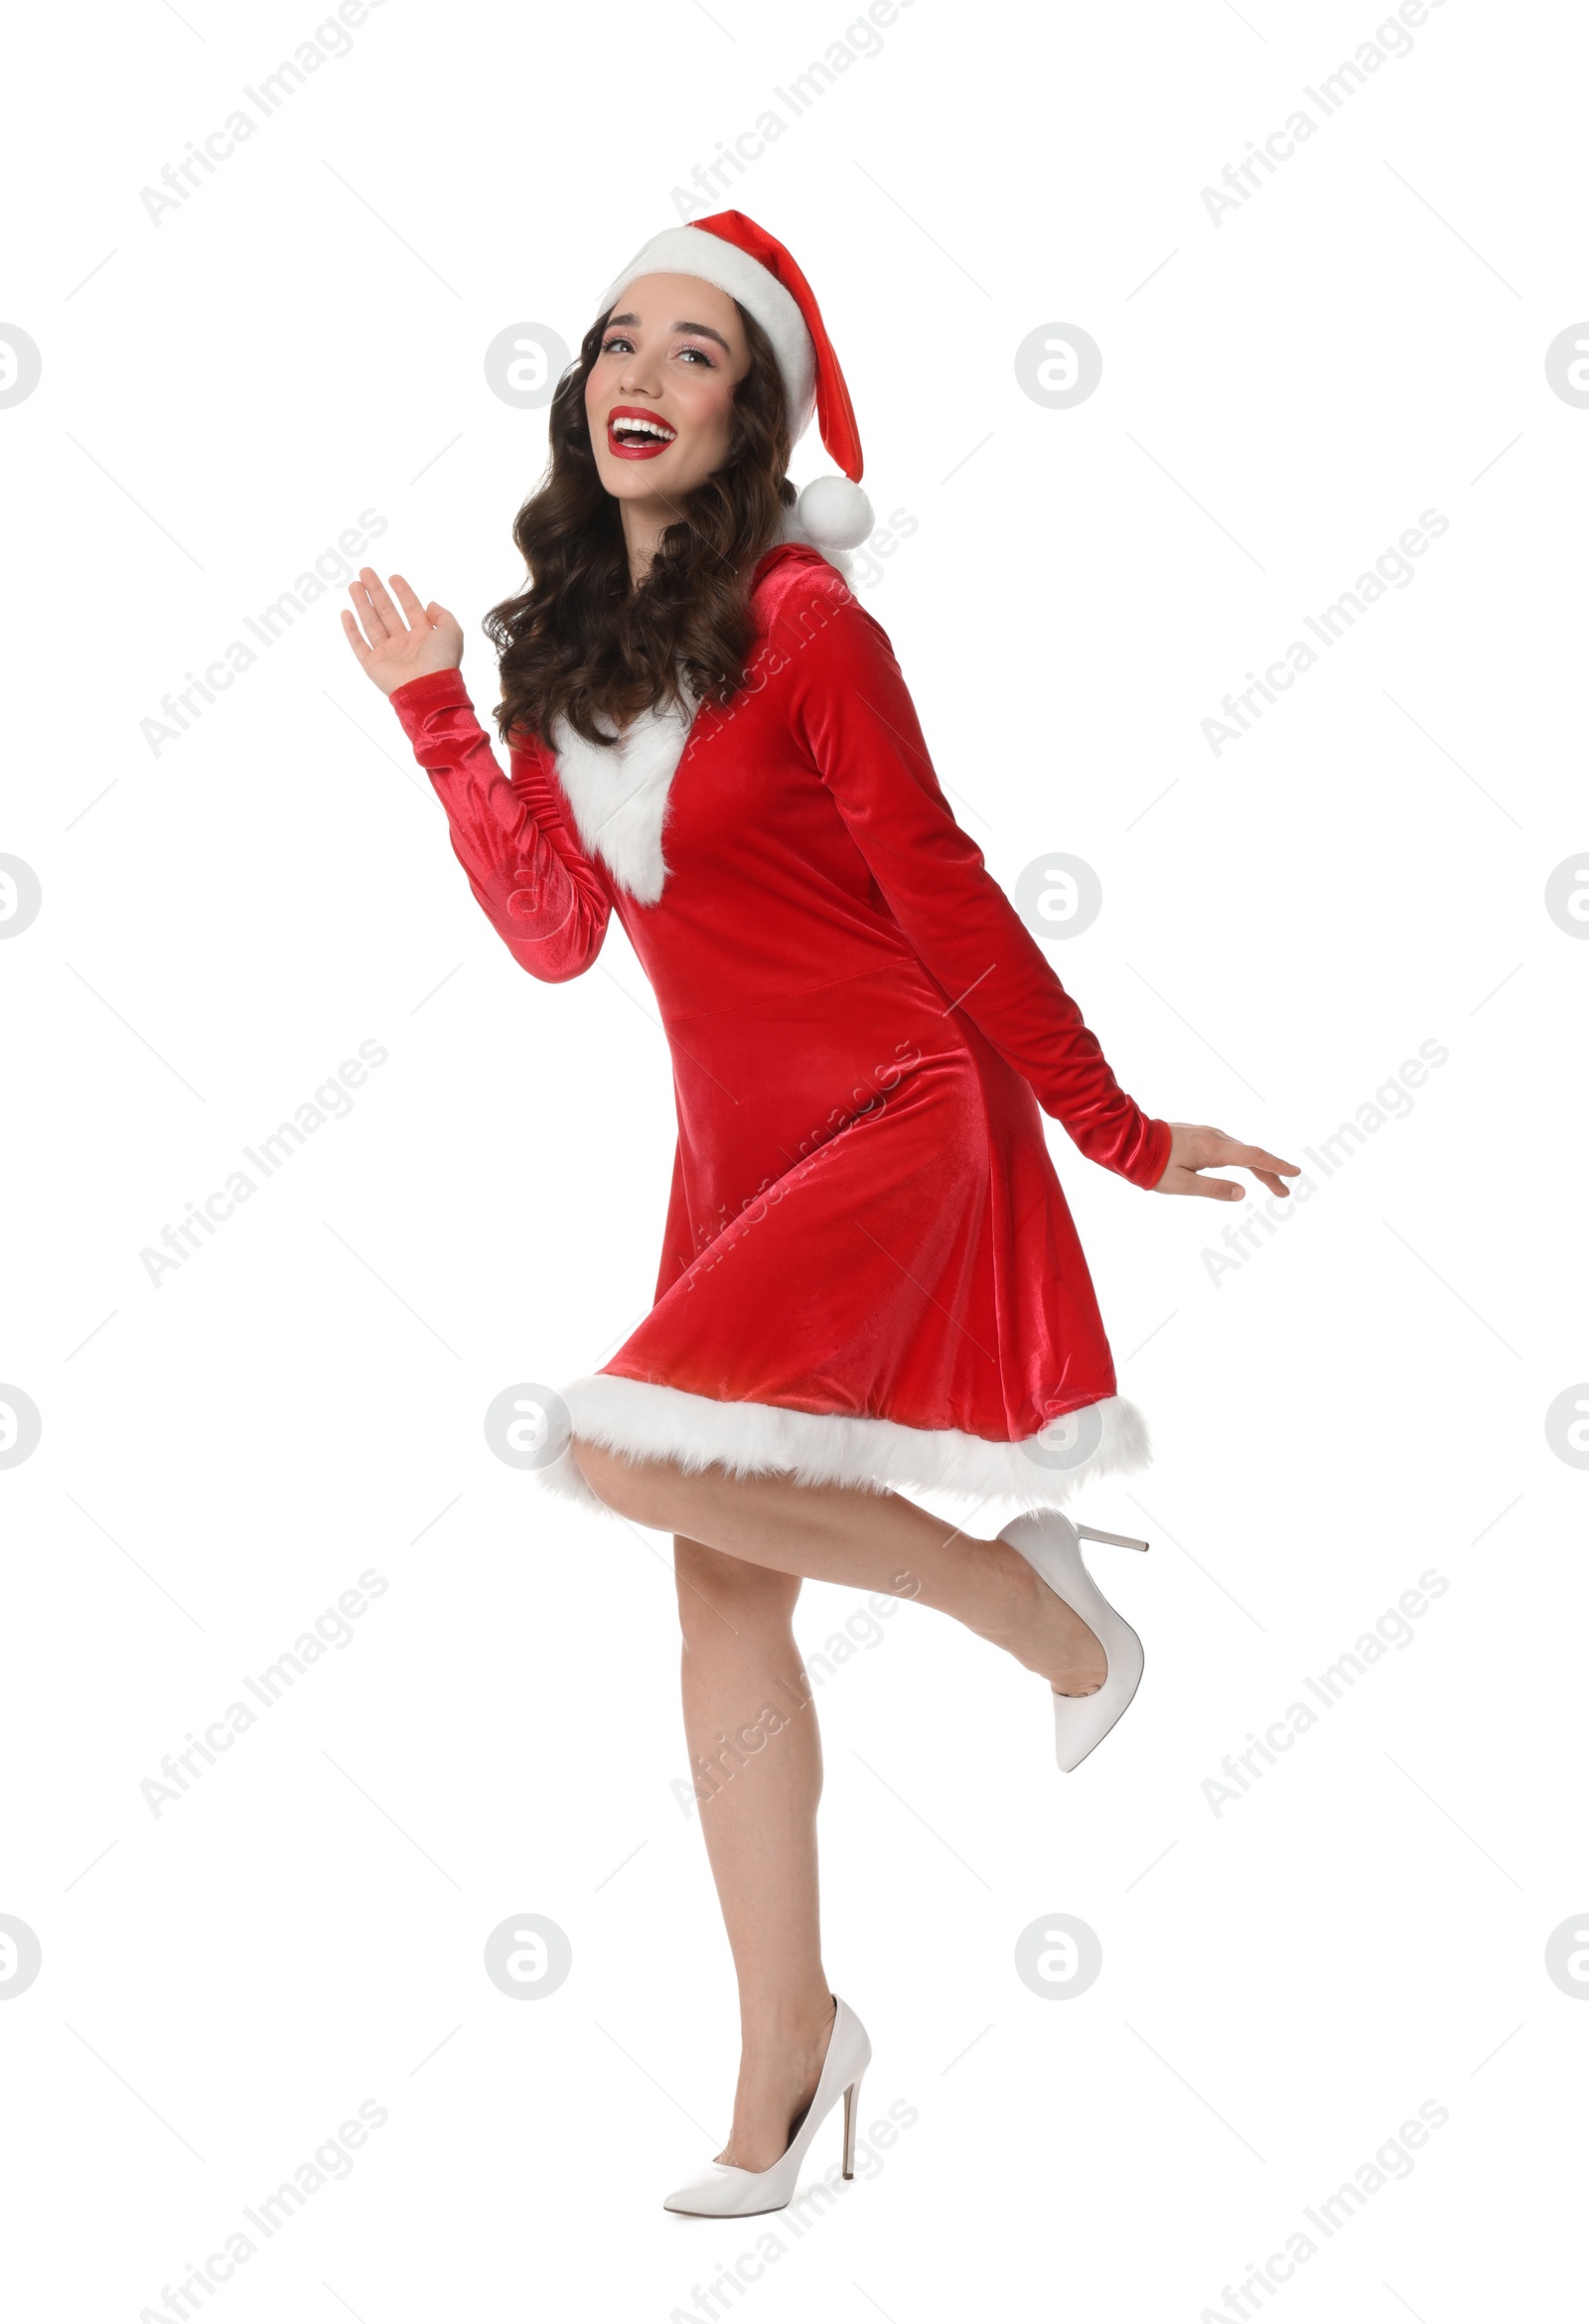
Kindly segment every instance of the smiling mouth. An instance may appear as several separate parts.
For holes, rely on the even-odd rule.
[[[619,407],[609,414],[607,429],[608,449],[617,456],[628,459],[646,459],[657,456],[676,440],[677,430],[653,415],[634,408]]]

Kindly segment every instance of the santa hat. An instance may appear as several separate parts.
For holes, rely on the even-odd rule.
[[[873,511],[859,485],[863,465],[857,423],[845,382],[808,283],[786,247],[742,213],[729,211],[662,231],[648,241],[602,295],[601,310],[610,311],[623,291],[644,274],[678,273],[704,280],[736,300],[767,332],[784,385],[793,440],[798,440],[815,412],[822,444],[843,474],[816,479],[799,493],[796,508],[800,531],[818,550],[840,552],[859,545],[873,529]]]

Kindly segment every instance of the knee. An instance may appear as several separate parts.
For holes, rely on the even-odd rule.
[[[650,1522],[646,1514],[644,1472],[641,1466],[625,1453],[575,1436],[570,1443],[575,1462],[591,1491],[614,1513],[642,1524]]]
[[[681,1535],[674,1535],[674,1567],[680,1626],[685,1652],[714,1651],[770,1631],[782,1635],[788,1631],[801,1586],[799,1577],[754,1564]]]

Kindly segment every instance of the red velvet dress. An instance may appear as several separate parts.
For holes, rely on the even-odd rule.
[[[672,1055],[679,1138],[653,1307],[602,1372],[562,1389],[574,1432],[632,1454],[1058,1507],[1084,1477],[1146,1464],[1146,1428],[1116,1380],[1087,1266],[1044,1139],[1041,1104],[1090,1159],[1149,1189],[1166,1169],[1171,1131],[1123,1093],[1078,1009],[946,805],[887,636],[816,550],[786,543],[759,566],[754,596],[761,632],[747,685],[728,707],[631,729],[623,755],[565,736],[560,750],[518,749],[505,778],[457,670],[415,678],[390,698],[448,815],[454,849],[482,906],[521,966],[552,983],[588,968],[616,912],[653,988]],[[566,1451],[541,1473],[552,1488],[592,1501]]]

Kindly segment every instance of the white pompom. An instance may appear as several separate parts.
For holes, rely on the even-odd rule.
[[[817,478],[800,490],[796,506],[800,525],[811,544],[822,552],[848,550],[859,546],[871,533],[875,520],[870,502],[861,487],[839,474]]]

